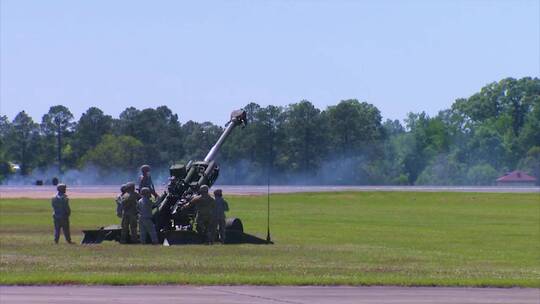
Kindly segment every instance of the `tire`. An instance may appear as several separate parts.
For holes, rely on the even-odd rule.
[[[241,232],[243,232],[243,225],[240,219],[238,218],[227,218],[226,220],[225,229],[228,230],[233,230]]]

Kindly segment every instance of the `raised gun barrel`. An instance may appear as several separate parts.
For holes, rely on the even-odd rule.
[[[218,140],[211,149],[206,156],[204,160],[206,162],[210,162],[214,160],[219,150],[226,139],[230,134],[235,127],[239,125],[245,126],[247,123],[247,115],[246,111],[242,110],[236,110],[231,113],[230,119],[226,126],[226,128]]]
[[[181,207],[190,200],[198,191],[202,185],[212,186],[218,177],[220,168],[215,159],[221,147],[234,128],[238,126],[245,126],[247,123],[247,113],[243,110],[236,110],[231,113],[230,119],[227,123],[225,129],[217,141],[207,154],[203,161],[191,161],[185,166],[180,164],[174,165],[170,168],[171,179],[167,187],[167,192],[162,196],[158,209],[154,215],[156,219],[158,230],[167,230],[190,226],[194,216],[194,210],[185,210]]]

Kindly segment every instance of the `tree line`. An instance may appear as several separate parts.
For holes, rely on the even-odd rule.
[[[404,121],[384,119],[375,105],[353,99],[343,100],[321,111],[306,99],[284,107],[271,105],[264,107],[250,102],[244,108],[248,114],[249,126],[233,133],[219,154],[222,172],[219,182],[233,184],[263,184],[270,178],[272,183],[292,184],[433,185],[492,185],[497,177],[510,170],[521,169],[540,178],[540,79],[527,77],[519,79],[508,78],[486,85],[470,97],[456,100],[451,107],[431,117],[425,113],[408,113]],[[99,176],[114,175],[116,171],[135,172],[142,163],[150,164],[156,173],[165,176],[167,167],[173,163],[202,159],[220,135],[224,127],[208,122],[188,121],[182,124],[178,116],[166,106],[143,109],[128,107],[116,119],[95,107],[89,108],[77,121],[67,107],[59,105],[50,108],[38,124],[25,111],[21,111],[10,121],[7,116],[0,116],[0,181],[16,174],[31,175],[33,171],[54,166],[60,176],[65,170],[80,169],[91,166],[97,170]],[[14,174],[13,163],[20,164],[20,171]]]

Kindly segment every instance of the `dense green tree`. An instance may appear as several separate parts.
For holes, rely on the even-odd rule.
[[[477,93],[466,99],[458,99],[451,107],[463,116],[464,120],[473,125],[499,119],[504,118],[504,122],[497,131],[501,132],[508,128],[516,137],[525,122],[525,118],[531,107],[533,100],[537,98],[540,94],[540,80],[535,78],[526,77],[518,80],[511,78],[507,78],[500,81],[492,83],[484,87]]]
[[[465,170],[464,165],[458,162],[450,155],[446,155],[440,154],[433,158],[419,176],[415,183],[419,185],[457,185],[464,184],[467,182],[463,178]]]
[[[119,136],[108,134],[103,136],[102,140],[98,145],[87,152],[82,159],[82,163],[87,166],[90,165],[96,166],[102,174],[116,172],[119,170],[130,171],[134,172],[140,165],[143,160],[141,152],[143,145],[140,141],[130,136]]]
[[[360,102],[354,98],[350,100],[344,100],[334,106],[329,106],[326,112],[327,120],[329,125],[330,145],[333,152],[338,155],[353,155],[364,154],[368,152],[380,152],[377,145],[383,138],[384,132],[381,123],[382,118],[378,109],[371,104],[364,102]]]
[[[267,168],[269,163],[274,167],[277,163],[278,151],[282,144],[283,135],[284,111],[283,107],[269,106],[262,108],[256,104],[252,103],[247,106],[252,108],[251,114],[248,114],[248,127],[241,131],[233,132],[231,136],[224,146],[223,153],[224,159],[228,162],[239,160],[247,160],[257,166]]]
[[[256,123],[254,130],[256,141],[255,160],[261,164],[261,167],[267,168],[282,169],[284,164],[286,161],[286,155],[282,148],[284,145],[285,136],[283,128],[286,115],[282,107],[274,106],[270,105],[260,110],[255,117]]]
[[[522,169],[536,177],[537,177],[537,185],[540,185],[540,146],[537,146],[533,147],[528,151],[526,156],[520,161],[519,166]]]
[[[160,163],[168,163],[172,161],[180,160],[185,155],[185,151],[183,143],[184,137],[179,120],[178,115],[173,113],[167,106],[161,106],[156,108],[157,116],[162,126],[156,141],[156,148],[160,150]]]
[[[8,149],[13,161],[19,162],[21,170],[21,174],[26,175],[30,172],[32,165],[36,160],[38,153],[37,149],[39,138],[39,127],[24,110],[16,115],[8,132],[7,138],[9,141]]]
[[[387,119],[383,124],[383,128],[385,135],[389,137],[392,136],[396,136],[405,133],[405,130],[399,120],[393,120]]]
[[[325,176],[324,183],[363,184],[367,184],[375,182],[373,164],[383,152],[385,133],[381,122],[382,118],[378,109],[371,104],[364,102],[360,102],[354,98],[350,100],[343,100],[334,106],[329,106],[322,114],[328,127],[328,157],[325,163],[323,175]]]
[[[518,168],[539,176],[540,140],[540,79],[527,77],[519,79],[508,78],[486,85],[470,97],[458,99],[451,107],[431,117],[424,113],[409,113],[403,122],[388,119],[382,124],[380,111],[371,104],[353,99],[342,101],[325,109],[318,109],[306,100],[285,107],[269,106],[264,107],[252,102],[244,107],[248,115],[248,128],[233,132],[217,156],[222,168],[222,183],[264,183],[269,175],[274,183],[380,184],[492,184],[497,175]],[[24,133],[24,130],[36,128],[29,117],[22,114],[11,123],[5,116],[0,116],[0,166],[9,167],[8,161],[23,162],[25,175],[36,167],[48,167],[56,161],[61,168],[73,168],[78,165],[93,164],[104,172],[117,165],[124,170],[133,170],[144,162],[153,165],[158,174],[172,162],[183,162],[202,159],[223,131],[223,126],[189,121],[183,125],[179,122],[178,116],[165,106],[140,110],[133,107],[126,108],[116,120],[96,108],[89,108],[75,125],[68,109],[62,106],[54,106],[43,118],[40,130]],[[23,157],[21,147],[26,147]]]
[[[232,132],[228,139],[224,144],[221,152],[218,157],[223,163],[231,166],[231,168],[235,168],[236,162],[241,161],[251,163],[256,163],[257,137],[257,130],[260,124],[258,120],[258,116],[261,109],[260,105],[252,102],[244,107],[247,113],[247,127],[240,131]]]
[[[404,156],[408,154],[408,146],[404,143],[410,138],[399,123],[400,128],[396,129],[398,121],[393,122],[391,127],[385,123],[385,132],[388,137],[384,142],[383,149],[384,156],[377,158],[370,164],[369,173],[370,183],[375,184],[395,184],[404,185],[409,183],[407,176],[404,174],[403,163]]]
[[[149,108],[141,110],[132,107],[128,108],[121,113],[119,119],[116,123],[121,134],[131,136],[143,143],[142,156],[146,163],[156,166],[163,166],[168,164],[172,161],[180,160],[184,157],[183,134],[177,114],[173,114],[171,110],[165,106],[160,106],[155,109]]]
[[[8,153],[8,143],[11,143],[11,139],[9,138],[12,128],[11,123],[6,115],[0,115],[0,183],[2,183],[7,177],[13,173],[11,164]]]
[[[0,115],[0,161],[5,162],[7,162],[7,147],[9,131],[11,130],[11,123],[6,115]]]
[[[126,135],[134,137],[136,136],[137,122],[138,117],[141,111],[133,107],[127,107],[124,111],[120,113],[118,120],[114,121],[115,127],[117,135]]]
[[[298,172],[313,174],[317,172],[321,165],[322,159],[326,157],[326,152],[327,146],[326,123],[319,109],[315,108],[309,101],[303,100],[298,103],[289,105],[286,111],[285,121],[283,127],[286,137],[285,145],[283,148],[286,152],[290,169],[293,173]]]
[[[435,175],[443,169],[435,159],[435,157],[449,154],[451,145],[452,137],[449,131],[449,127],[444,113],[440,113],[438,116],[431,118],[424,112],[418,114],[410,112],[405,120],[410,136],[409,143],[410,147],[404,156],[403,161],[405,172],[409,179],[409,183],[413,184],[421,173],[432,160],[434,162],[429,170],[437,172],[426,172],[427,176]],[[454,162],[444,161],[450,165]],[[443,157],[438,160],[445,159]]]
[[[470,185],[493,185],[495,182],[499,174],[491,165],[487,164],[477,164],[468,169],[468,170],[465,182]]]
[[[508,78],[490,84],[482,88],[479,92],[466,99],[459,99],[452,106],[452,110],[460,119],[464,130],[473,132],[478,128],[489,129],[491,133],[495,132],[502,140],[502,144],[506,152],[504,163],[498,166],[515,167],[521,155],[525,154],[532,146],[536,145],[535,140],[538,136],[537,126],[540,125],[537,121],[540,114],[540,110],[537,110],[540,98],[540,80],[536,78],[525,77],[518,80],[512,78]]]
[[[74,117],[67,107],[60,105],[56,105],[58,106],[53,106],[49,109],[48,113],[43,116],[42,120],[41,127],[44,133],[48,136],[54,136],[56,139],[56,158],[58,166],[58,170],[61,175],[62,171],[62,151],[65,145],[64,138],[67,133],[71,131],[71,130],[75,124],[72,121]]]
[[[186,136],[183,143],[186,153],[184,157],[184,161],[195,160],[202,160],[217,140],[221,134],[223,129],[209,122],[200,123],[189,121],[182,126],[182,131]]]
[[[503,138],[495,130],[483,126],[475,129],[474,134],[472,135],[466,148],[469,154],[468,163],[471,164],[485,163],[489,164],[494,168],[501,170],[505,169],[506,150],[504,146]]]
[[[408,178],[410,184],[414,184],[417,178],[427,165],[430,159],[430,158],[434,156],[433,150],[429,149],[429,139],[426,133],[429,123],[429,118],[424,112],[419,114],[409,113],[407,118],[405,120],[409,135],[406,143],[408,147],[406,154],[403,157],[404,172]]]
[[[224,163],[225,172],[229,171],[232,173],[224,175],[235,183],[264,183],[270,174],[273,180],[282,180],[281,173],[287,171],[282,167],[288,164],[288,159],[284,148],[284,130],[283,126],[285,119],[284,108],[271,105],[263,108],[256,104],[252,103],[245,107],[249,109],[248,114],[248,127],[240,131],[234,132],[224,146],[220,158]]]
[[[529,151],[533,147],[540,146],[540,94],[530,99],[532,99],[530,112],[527,115],[525,120],[524,125],[519,136],[517,140],[520,148],[520,152],[525,151]]]
[[[5,115],[0,115],[0,141],[1,139],[3,144],[5,139],[10,129],[11,125],[11,124],[7,116]]]
[[[261,106],[256,103],[252,102],[248,104],[243,108],[245,110],[247,114],[247,118],[248,124],[250,124],[254,122],[257,116],[257,115],[261,108]]]
[[[110,115],[105,115],[102,110],[95,107],[91,107],[84,113],[82,115],[74,129],[72,144],[74,152],[76,158],[80,159],[87,151],[99,144],[103,135],[110,133],[112,130],[113,120]]]

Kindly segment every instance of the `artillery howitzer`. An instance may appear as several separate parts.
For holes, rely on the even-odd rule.
[[[169,171],[170,175],[166,190],[158,199],[153,217],[159,239],[164,245],[181,244],[196,244],[203,243],[203,238],[192,229],[196,212],[195,208],[183,208],[197,193],[202,185],[206,185],[210,188],[215,182],[219,175],[220,168],[215,159],[221,147],[234,128],[238,126],[244,127],[247,123],[247,117],[244,109],[231,112],[231,117],[225,129],[217,141],[207,154],[203,161],[189,161],[186,165],[176,164],[170,167]],[[243,232],[243,224],[239,218],[228,218],[226,222],[226,243],[248,243],[261,244],[268,243],[267,241]],[[120,228],[117,224],[94,230],[84,230],[83,244],[100,243],[104,240],[113,240],[120,241]]]

